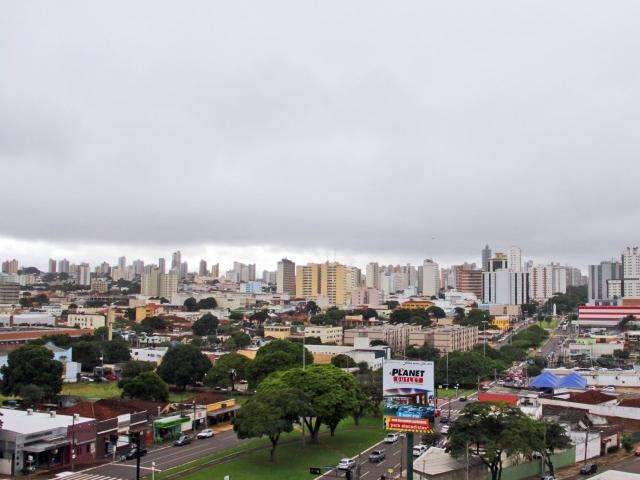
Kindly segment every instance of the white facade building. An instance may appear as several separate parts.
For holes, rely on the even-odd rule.
[[[638,245],[633,247],[626,247],[622,254],[623,285],[622,283],[623,297],[640,297],[640,254]]]
[[[521,272],[512,272],[506,269],[502,269],[491,272],[483,272],[483,300],[485,303],[505,305],[520,305],[528,302],[530,298],[529,283],[529,274]]]
[[[423,276],[422,287],[422,294],[429,297],[438,295],[440,288],[440,278],[439,265],[431,259],[424,259],[422,272]]]
[[[507,252],[508,262],[507,264],[509,269],[514,272],[522,272],[522,249],[516,246],[511,246]]]

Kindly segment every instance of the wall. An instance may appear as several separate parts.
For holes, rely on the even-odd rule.
[[[542,475],[542,460],[538,459],[528,462],[503,468],[501,480],[518,480],[530,477]],[[563,467],[575,464],[575,448],[574,447],[562,452],[556,453],[552,458],[553,465],[556,470]],[[484,478],[489,479],[491,478],[490,473]]]

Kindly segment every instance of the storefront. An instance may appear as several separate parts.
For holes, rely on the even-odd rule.
[[[167,441],[171,441],[177,439],[181,435],[183,431],[190,429],[192,420],[189,416],[174,415],[172,416],[158,419],[153,422],[154,440],[155,443],[162,443]]]

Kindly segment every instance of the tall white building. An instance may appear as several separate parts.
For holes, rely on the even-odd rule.
[[[70,270],[70,263],[66,258],[58,261],[58,273],[66,273],[68,274]]]
[[[118,260],[118,266],[121,270],[125,270],[126,268],[126,258],[125,256],[121,256]]]
[[[516,272],[522,272],[522,251],[519,247],[515,246],[510,246],[507,253],[508,261],[508,267],[511,271]]]
[[[91,284],[90,271],[90,267],[88,263],[82,263],[78,266],[77,273],[77,280],[79,285],[87,286]]]
[[[539,301],[545,301],[553,296],[553,267],[549,265],[537,265],[531,268],[529,280],[530,284],[530,294],[532,299]]]
[[[380,289],[380,268],[378,262],[373,262],[366,265],[366,288],[373,288]]]
[[[638,246],[629,247],[628,246],[622,253],[622,266],[623,274],[622,291],[623,297],[640,297],[640,254]]]
[[[144,271],[144,261],[140,259],[135,259],[132,264],[134,272],[134,275],[141,275]]]
[[[160,271],[162,274],[166,273],[166,262],[165,258],[162,257],[158,259],[158,267]]]
[[[276,283],[277,293],[283,294],[284,293],[295,295],[296,286],[295,263],[287,258],[284,258],[277,263]]]
[[[529,290],[529,273],[517,272],[513,272],[507,269],[500,269],[492,272],[483,272],[482,284],[483,296],[483,301],[486,303],[502,305],[520,305],[528,302],[530,297]]]
[[[439,265],[431,259],[425,259],[423,263],[423,269],[422,294],[425,296],[437,296],[440,289],[440,278]]]
[[[141,279],[141,294],[145,296],[154,297],[163,297],[169,300],[177,293],[178,281],[178,274],[174,270],[167,274],[161,274],[159,268],[153,267],[145,270]]]

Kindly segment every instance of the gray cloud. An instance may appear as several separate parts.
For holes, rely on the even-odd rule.
[[[521,245],[529,255],[588,262],[617,253],[622,245],[640,238],[637,206],[640,103],[637,24],[640,5],[632,0],[604,5],[597,1],[525,2],[463,0],[442,2],[268,2],[193,2],[183,6],[168,2],[111,2],[101,5],[78,2],[10,2],[0,21],[0,166],[5,178],[0,199],[6,208],[0,234],[17,239],[158,246],[228,245],[309,251],[320,249],[375,255],[473,257],[484,242]]]

